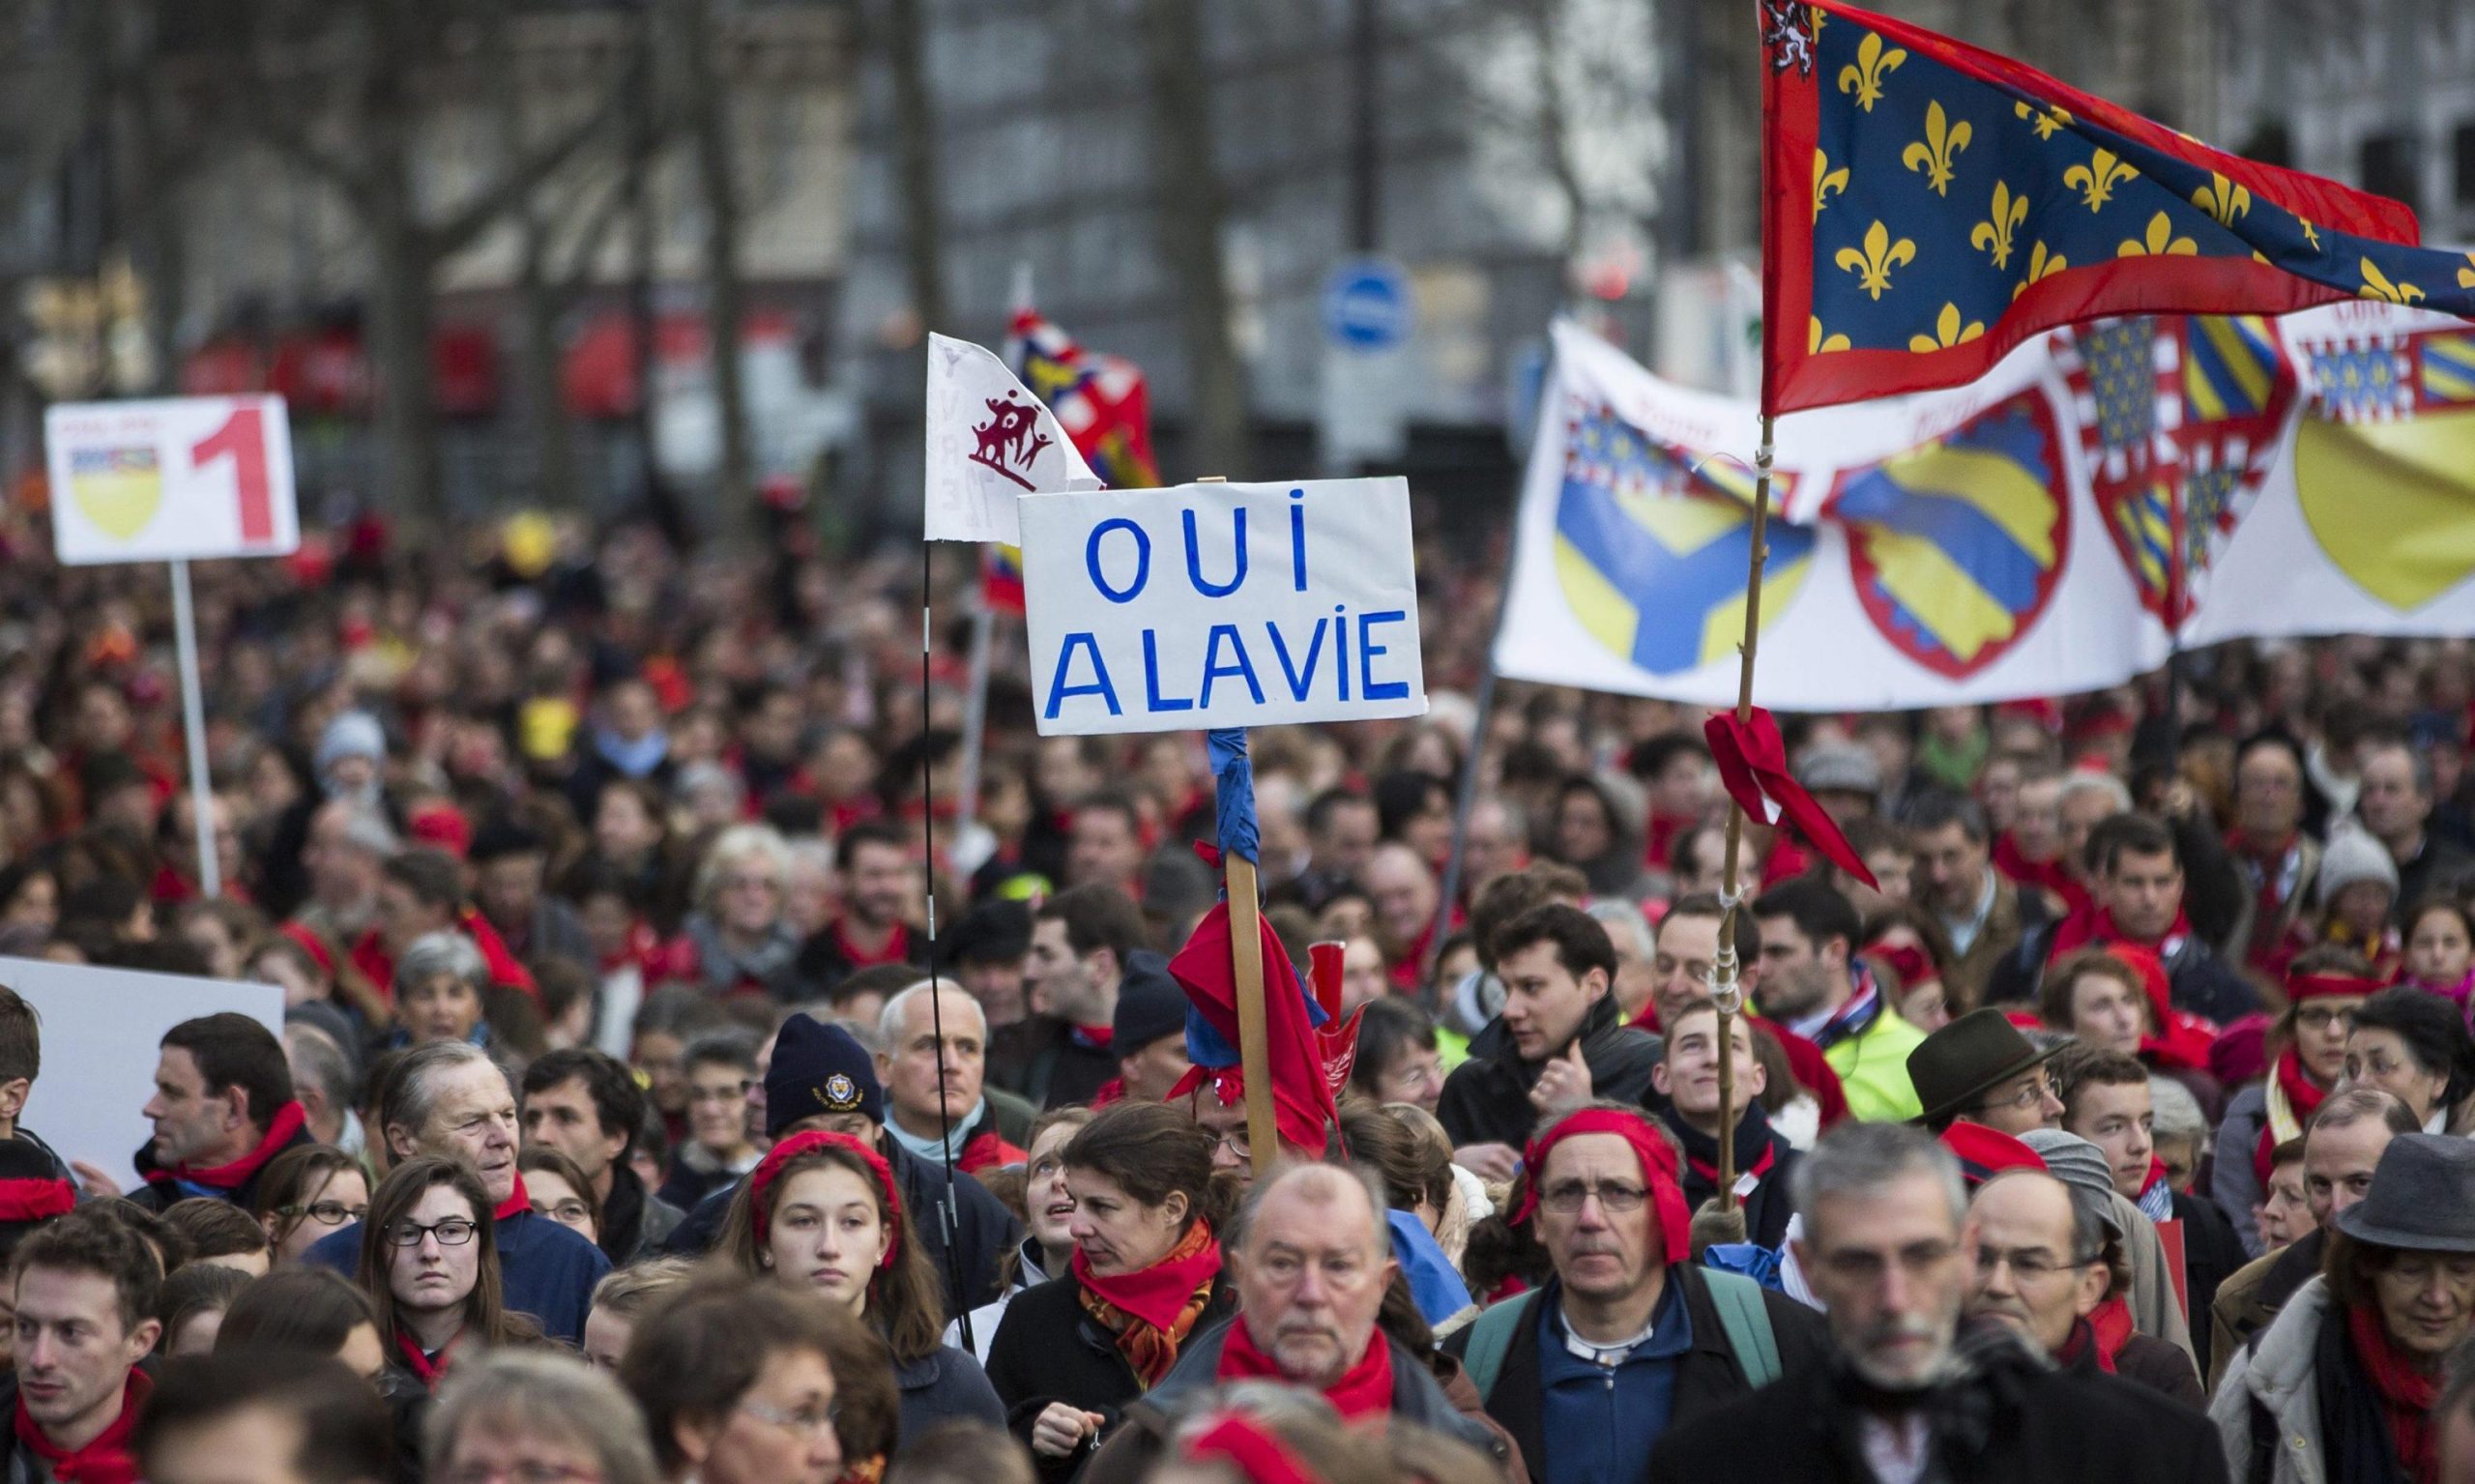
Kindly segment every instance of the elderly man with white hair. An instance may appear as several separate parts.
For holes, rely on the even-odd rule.
[[[946,1159],[941,1141],[950,1138],[954,1167],[971,1174],[1022,1160],[1036,1109],[1020,1097],[985,1083],[987,1033],[984,1011],[957,980],[943,978],[915,983],[888,1000],[876,1026],[875,1063],[887,1098],[887,1135],[917,1159],[941,1166]]]

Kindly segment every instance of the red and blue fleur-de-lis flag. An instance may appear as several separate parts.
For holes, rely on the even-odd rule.
[[[2410,208],[2321,178],[2231,157],[2001,56],[1849,6],[1802,0],[1758,0],[1763,48],[1763,413],[1774,414],[1970,382],[2033,334],[2103,316],[2149,312],[2275,314],[2358,296],[2475,317],[2475,255],[2426,250]]]

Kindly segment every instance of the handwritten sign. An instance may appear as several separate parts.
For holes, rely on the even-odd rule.
[[[282,397],[263,394],[53,405],[44,415],[47,465],[58,560],[69,565],[280,555],[296,550],[299,535],[287,414]]]
[[[1410,716],[1426,711],[1407,485],[1397,478],[1034,495],[1018,501],[1036,726],[1042,735],[1130,733]]]

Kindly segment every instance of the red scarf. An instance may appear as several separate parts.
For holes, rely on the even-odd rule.
[[[44,1462],[56,1484],[135,1484],[138,1470],[129,1443],[153,1384],[144,1373],[131,1368],[125,1382],[120,1412],[113,1423],[80,1449],[65,1450],[53,1443],[30,1415],[21,1392],[15,1405],[15,1431],[19,1443]]]
[[[2084,1318],[2076,1322],[2064,1343],[2054,1353],[2054,1358],[2064,1367],[2076,1366],[2088,1359],[2103,1373],[2113,1374],[2116,1369],[2113,1356],[2108,1353],[2097,1338],[2091,1320]]]
[[[529,1214],[531,1210],[528,1192],[519,1171],[514,1177],[510,1196],[493,1210],[493,1222],[502,1222],[520,1214]]]
[[[837,917],[829,929],[832,944],[852,969],[857,970],[908,962],[911,949],[907,924],[897,921],[880,948],[872,951],[860,948],[848,934],[848,917]]]
[[[2436,1440],[2430,1414],[2438,1391],[2438,1378],[2419,1368],[2388,1334],[2375,1305],[2348,1308],[2345,1321],[2353,1350],[2374,1390],[2401,1464],[2409,1478],[2421,1483],[2436,1477]]]
[[[1388,1340],[1379,1327],[1371,1334],[1366,1353],[1324,1393],[1345,1421],[1385,1414],[1391,1407],[1394,1386]],[[1286,1383],[1291,1382],[1269,1355],[1258,1349],[1243,1319],[1229,1326],[1216,1380],[1227,1382],[1261,1379]]]
[[[306,1113],[297,1101],[289,1101],[277,1108],[263,1137],[248,1153],[224,1165],[201,1168],[188,1165],[147,1170],[146,1177],[151,1184],[189,1184],[229,1192],[247,1183],[302,1130],[306,1122]]]
[[[2273,1066],[2272,1073],[2298,1123],[2308,1125],[2312,1116],[2329,1094],[2329,1091],[2313,1081],[2301,1066],[2297,1048],[2290,1044],[2282,1050]],[[2254,1167],[2261,1188],[2266,1190],[2272,1164],[2272,1153],[2278,1142],[2275,1129],[2264,1117],[2262,1130],[2254,1153]]]
[[[1227,1460],[1249,1484],[1319,1484],[1317,1475],[1262,1421],[1236,1411],[1223,1413],[1219,1420],[1189,1439],[1184,1447],[1184,1458],[1197,1462]]]
[[[2110,910],[2098,907],[2092,902],[2083,909],[2076,909],[2058,923],[2049,957],[2050,963],[2074,950],[2093,944],[2103,946],[2123,943],[2140,944],[2163,954],[2167,946],[2190,936],[2193,930],[2186,913],[2179,907],[2171,924],[2160,939],[2146,943],[2121,930],[2111,918]]]
[[[427,1355],[408,1331],[399,1331],[396,1337],[398,1349],[406,1369],[421,1382],[425,1391],[435,1393],[446,1375],[451,1362],[454,1340],[441,1350],[434,1361]]]
[[[1149,1266],[1129,1273],[1102,1275],[1093,1271],[1084,1251],[1078,1247],[1070,1262],[1084,1310],[1114,1335],[1117,1347],[1147,1390],[1168,1373],[1183,1342],[1209,1302],[1211,1290],[1224,1259],[1208,1221],[1197,1219],[1166,1255]]]
[[[1748,1176],[1758,1180],[1769,1172],[1775,1162],[1776,1143],[1766,1146],[1757,1162],[1749,1167],[1738,1170],[1739,1179]],[[1720,1172],[1715,1164],[1708,1164],[1687,1155],[1687,1163],[1694,1172],[1716,1187]]]
[[[2070,907],[2080,899],[2081,889],[2071,876],[2067,862],[2060,855],[2044,861],[2030,861],[2020,849],[2012,833],[2006,831],[1995,841],[1990,860],[1997,872],[2024,887],[2046,889]]]

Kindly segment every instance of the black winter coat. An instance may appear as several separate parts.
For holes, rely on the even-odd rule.
[[[1931,1479],[1968,1484],[2226,1484],[2229,1474],[2216,1430],[2207,1418],[2120,1377],[2073,1375],[2028,1353],[2015,1342],[1975,1347],[1995,1352],[1971,1378],[1939,1394]],[[1705,1484],[1712,1480],[1759,1481],[1762,1484],[1873,1484],[1864,1455],[1856,1383],[1835,1356],[1795,1369],[1768,1387],[1669,1430],[1652,1452],[1646,1484]]]
[[[1749,1394],[1746,1373],[1728,1344],[1725,1328],[1698,1266],[1684,1265],[1668,1268],[1670,1282],[1680,1279],[1694,1344],[1677,1363],[1669,1432]],[[1482,1398],[1487,1413],[1510,1434],[1534,1475],[1546,1460],[1537,1320],[1545,1305],[1560,1302],[1560,1286],[1551,1280],[1534,1300],[1505,1353],[1493,1388]],[[1779,1293],[1765,1290],[1763,1297],[1783,1373],[1821,1364],[1828,1351],[1827,1328],[1820,1313]],[[1441,1347],[1457,1358],[1465,1356],[1471,1329],[1466,1325]]]
[[[1115,1431],[1126,1407],[1146,1390],[1118,1349],[1113,1336],[1082,1310],[1078,1283],[1070,1274],[1035,1285],[1016,1295],[1008,1305],[987,1361],[989,1379],[1006,1409],[1008,1427],[1028,1447],[1035,1420],[1050,1403],[1060,1402],[1103,1415],[1102,1439]],[[1202,1333],[1235,1311],[1235,1293],[1223,1274],[1188,1337]],[[1044,1480],[1071,1479],[1088,1455],[1060,1460],[1034,1453],[1032,1459]]]
[[[1534,1128],[1538,1115],[1529,1096],[1543,1066],[1522,1062],[1500,1015],[1470,1040],[1469,1059],[1448,1076],[1436,1114],[1455,1146],[1492,1142],[1522,1148]],[[1659,1043],[1655,1036],[1623,1025],[1620,1008],[1612,994],[1603,997],[1588,1010],[1578,1033],[1584,1058],[1591,1073],[1594,1098],[1649,1106],[1653,1094],[1651,1073],[1658,1061]]]

